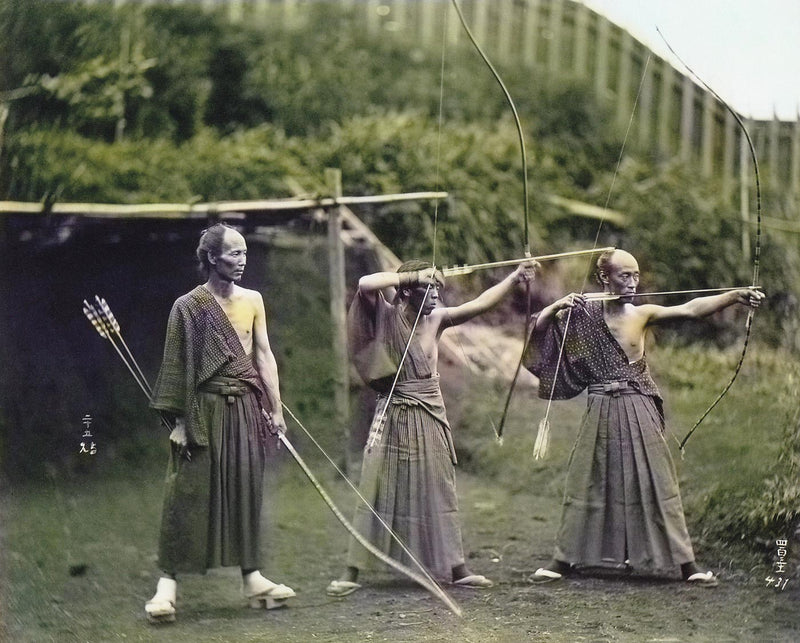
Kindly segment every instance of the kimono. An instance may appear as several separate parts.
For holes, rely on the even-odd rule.
[[[626,565],[664,570],[695,560],[685,521],[675,468],[664,435],[663,407],[659,390],[652,378],[645,357],[631,363],[605,322],[601,302],[587,302],[585,308],[573,307],[568,325],[563,313],[544,329],[534,331],[528,368],[540,378],[539,396],[546,399],[569,399],[588,389],[588,405],[569,459],[561,521],[557,536],[554,559],[575,565],[590,566],[615,566]],[[567,336],[560,365],[556,368],[565,331]]]
[[[267,398],[251,355],[247,355],[227,316],[213,296],[204,286],[200,286],[176,300],[169,317],[163,360],[150,405],[167,416],[180,416],[185,419],[190,459],[182,456],[180,447],[171,442],[159,545],[159,567],[168,572],[202,572],[211,567],[238,565],[247,570],[261,567],[260,538],[260,520],[263,497],[263,480],[268,452],[274,444],[267,418],[262,411]]]
[[[455,481],[456,454],[441,392],[438,374],[434,373],[421,346],[412,340],[390,398],[388,392],[411,333],[411,325],[398,307],[387,302],[380,293],[368,297],[359,291],[349,311],[348,322],[352,361],[364,380],[378,392],[378,401],[370,437],[364,451],[359,491],[380,518],[361,502],[357,505],[353,522],[356,529],[374,545],[390,556],[408,565],[413,564],[409,555],[390,535],[387,525],[437,580],[452,581],[452,568],[464,563]],[[372,557],[355,539],[351,539],[347,565],[361,569],[368,567]]]

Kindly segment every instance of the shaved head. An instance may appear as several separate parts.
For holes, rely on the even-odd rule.
[[[638,272],[639,268],[638,263],[633,255],[626,251],[619,249],[614,249],[601,254],[597,261],[597,268],[595,274],[597,281],[602,285],[607,284],[607,277],[614,268],[629,268],[633,271]]]

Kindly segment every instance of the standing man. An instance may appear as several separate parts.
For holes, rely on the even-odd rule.
[[[697,566],[686,526],[674,465],[664,436],[664,420],[660,393],[650,374],[645,357],[645,333],[650,327],[674,320],[701,318],[734,304],[757,307],[765,296],[758,290],[747,288],[692,300],[678,306],[636,305],[632,304],[639,282],[639,267],[633,255],[619,249],[599,256],[596,276],[611,300],[597,301],[574,293],[551,304],[535,316],[532,343],[535,355],[530,370],[540,378],[539,397],[568,400],[588,388],[588,407],[569,461],[562,514],[553,561],[533,574],[534,583],[556,580],[582,566],[625,569],[642,566],[663,571],[680,565],[683,580],[695,585],[714,586],[719,581],[711,571],[704,572]]]
[[[242,234],[223,224],[217,224],[202,233],[196,253],[207,282],[177,299],[169,316],[163,360],[150,405],[172,420],[171,447],[159,547],[159,565],[163,571],[154,596],[144,607],[149,620],[154,623],[175,621],[176,572],[201,572],[217,566],[240,566],[244,593],[251,607],[274,607],[296,594],[288,587],[268,580],[260,574],[260,523],[266,455],[275,446],[277,432],[285,431],[276,362],[268,340],[264,303],[259,292],[238,286],[246,264],[247,246]]]
[[[427,262],[413,261],[404,264],[395,272],[383,272],[362,276],[349,315],[350,350],[354,365],[367,384],[379,393],[377,408],[363,458],[360,492],[380,516],[380,520],[361,502],[355,512],[354,527],[380,549],[408,565],[414,564],[407,552],[389,538],[388,525],[418,561],[440,581],[471,588],[491,588],[492,581],[467,569],[463,553],[455,484],[456,454],[439,384],[438,363],[438,342],[443,332],[493,308],[518,282],[534,278],[535,263],[528,262],[473,300],[452,308],[440,304],[439,294],[444,285],[443,276]],[[328,585],[327,594],[344,597],[359,588],[358,574],[369,563],[369,553],[351,538],[345,574]],[[396,289],[391,304],[384,298],[383,289]],[[396,374],[396,386],[388,397]]]

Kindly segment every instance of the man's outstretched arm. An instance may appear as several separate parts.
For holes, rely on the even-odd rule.
[[[716,295],[695,298],[686,303],[675,306],[643,305],[638,309],[647,315],[647,324],[651,325],[673,320],[684,319],[698,319],[712,314],[732,305],[739,304],[756,308],[761,304],[765,297],[763,292],[754,288],[744,288]]]
[[[359,290],[363,293],[371,293],[389,288],[414,287],[420,285],[424,286],[431,285],[436,285],[437,281],[442,282],[441,274],[431,268],[419,271],[397,272],[382,272],[374,273],[362,276],[359,280],[358,285]]]
[[[517,269],[501,281],[488,289],[472,300],[457,306],[447,308],[444,326],[454,326],[465,322],[495,307],[518,283],[535,280],[535,271],[539,264],[534,261],[521,264]]]

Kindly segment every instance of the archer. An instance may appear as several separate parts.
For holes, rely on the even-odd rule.
[[[362,503],[357,507],[354,521],[357,531],[395,558],[417,558],[438,580],[463,587],[488,588],[494,584],[483,575],[474,574],[466,567],[462,545],[455,484],[456,454],[440,388],[438,369],[438,342],[443,332],[493,308],[521,281],[532,280],[537,264],[533,260],[520,265],[513,273],[472,300],[451,308],[440,303],[439,294],[445,283],[442,274],[425,261],[409,261],[395,272],[380,272],[361,277],[348,317],[352,361],[364,381],[378,393],[378,405],[363,458],[360,493],[376,511],[374,515]],[[345,574],[327,586],[328,595],[343,597],[362,587],[356,582],[360,571],[370,562],[366,550],[351,539]],[[388,527],[409,545],[398,549],[381,527]],[[384,298],[383,289],[396,290],[391,303]]]
[[[264,302],[259,292],[238,286],[248,258],[245,237],[225,224],[217,224],[202,233],[196,252],[200,268],[209,280],[176,300],[169,316],[163,360],[150,405],[170,417],[175,427],[170,436],[170,457],[159,546],[159,565],[163,571],[154,596],[144,607],[149,620],[154,623],[175,621],[176,572],[205,572],[206,568],[239,565],[242,573],[243,592],[253,608],[277,606],[296,595],[292,589],[261,576],[260,527],[264,474],[268,449],[276,444],[277,434],[286,430],[280,399],[277,365],[268,340]],[[182,457],[190,450],[191,458]]]
[[[682,578],[691,584],[714,587],[719,581],[711,571],[704,572],[697,566],[685,521],[674,465],[664,435],[663,405],[659,390],[652,378],[645,357],[645,333],[649,327],[680,319],[698,319],[735,304],[758,307],[765,295],[754,288],[744,288],[712,296],[699,297],[678,306],[636,305],[632,304],[639,282],[639,267],[633,255],[619,249],[599,256],[596,275],[605,292],[616,297],[596,302],[574,293],[558,300],[535,315],[532,342],[534,354],[528,369],[540,378],[539,397],[568,400],[588,388],[588,407],[569,461],[563,507],[553,561],[533,574],[532,582],[549,582],[575,571],[578,566],[621,569],[644,567],[664,570],[680,565]]]

